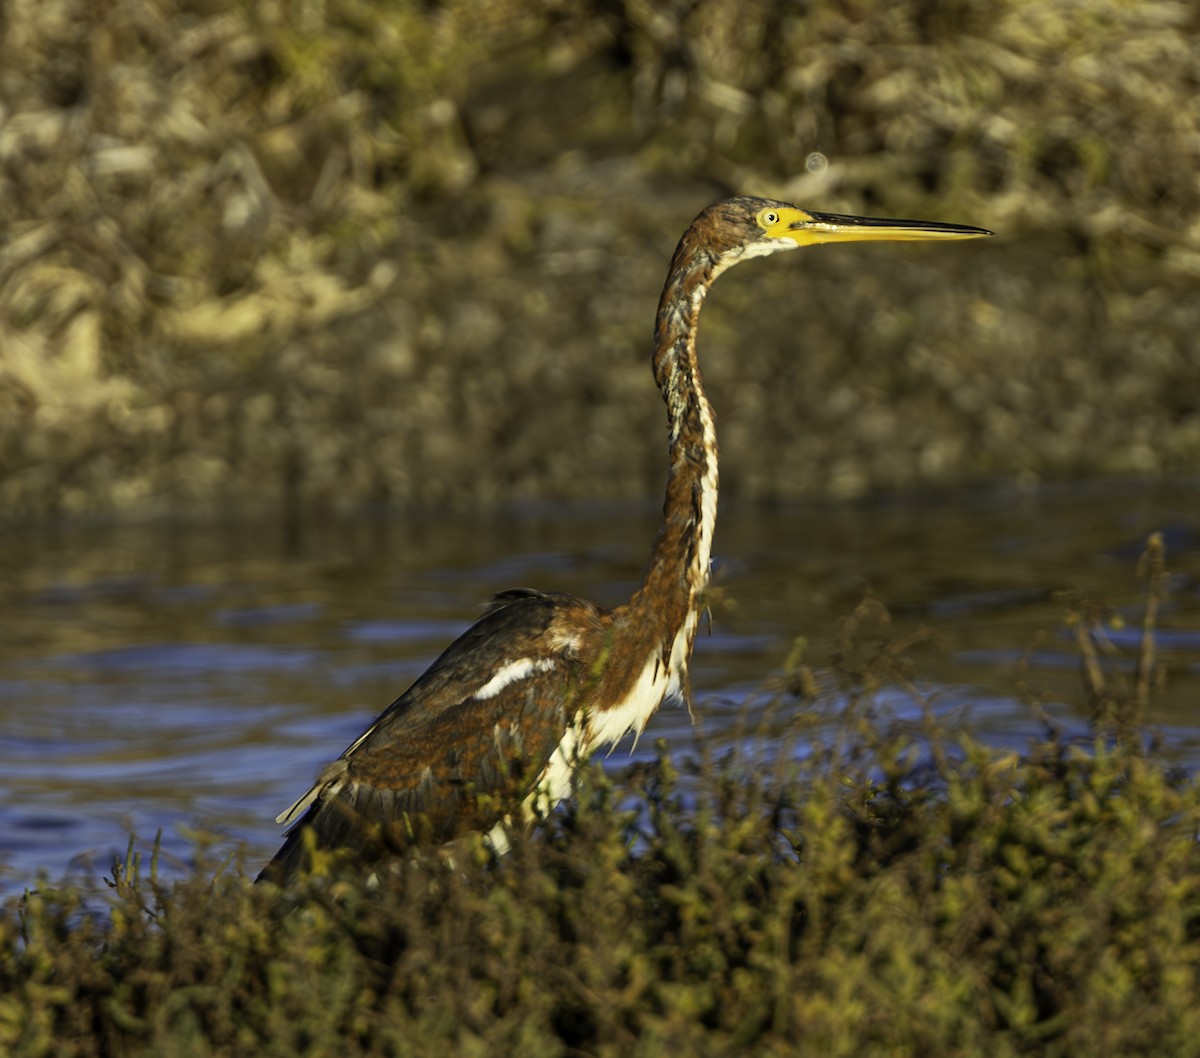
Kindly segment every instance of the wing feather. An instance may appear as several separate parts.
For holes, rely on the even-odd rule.
[[[335,761],[325,768],[311,789],[278,818],[292,824],[283,846],[260,876],[282,883],[303,868],[306,858],[304,831],[311,830],[317,848],[352,848],[366,857],[415,841],[445,842],[470,830],[486,831],[516,809],[531,792],[579,710],[581,663],[574,647],[579,639],[561,635],[564,612],[599,626],[602,611],[578,599],[521,590],[498,595],[482,618],[465,633]]]

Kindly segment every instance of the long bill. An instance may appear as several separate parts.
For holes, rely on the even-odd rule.
[[[802,246],[836,242],[863,241],[901,241],[950,240],[986,237],[993,235],[992,231],[978,227],[922,220],[876,218],[813,212],[794,208],[780,219],[786,222],[786,227],[781,226],[777,237],[790,239]]]

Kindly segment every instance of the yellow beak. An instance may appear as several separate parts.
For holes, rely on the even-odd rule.
[[[812,212],[794,208],[776,210],[779,219],[765,231],[769,237],[793,240],[799,246],[838,242],[863,241],[907,241],[964,239],[992,236],[994,232],[978,227],[920,220],[875,218]]]

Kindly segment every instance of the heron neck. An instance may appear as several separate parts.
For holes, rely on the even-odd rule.
[[[686,235],[676,252],[660,302],[656,323],[653,371],[667,407],[669,467],[662,526],[653,550],[650,567],[633,604],[653,609],[652,617],[663,622],[669,648],[681,628],[687,625],[687,654],[695,631],[695,619],[708,578],[718,492],[718,452],[713,411],[704,391],[696,350],[696,329],[702,302],[719,269],[711,255],[690,245]]]

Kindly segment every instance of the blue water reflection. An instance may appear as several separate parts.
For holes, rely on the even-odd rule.
[[[125,850],[131,831],[145,847],[162,827],[166,860],[187,861],[196,829],[215,831],[227,847],[242,846],[250,865],[273,852],[280,834],[272,819],[475,618],[493,592],[519,584],[577,592],[611,606],[639,580],[657,524],[655,508],[522,509],[487,518],[374,516],[302,527],[109,525],[7,532],[1,565],[4,607],[0,608],[0,895],[18,890],[43,871],[54,880],[72,868],[102,874]],[[989,491],[796,508],[726,505],[718,531],[712,630],[698,639],[692,677],[698,726],[681,706],[660,710],[631,756],[629,740],[603,761],[614,773],[651,757],[660,737],[680,756],[772,745],[772,723],[812,707],[800,698],[775,695],[788,656],[810,665],[831,714],[837,712],[836,684],[824,678],[842,619],[868,592],[890,608],[890,622],[863,629],[864,645],[923,630],[913,688],[884,688],[875,704],[917,724],[927,704],[938,714],[958,715],[991,746],[1019,749],[1043,731],[1028,694],[1070,734],[1087,734],[1076,652],[1064,591],[1107,597],[1122,620],[1105,629],[1113,674],[1131,669],[1139,648],[1141,599],[1136,560],[1150,530],[1166,530],[1172,595],[1160,614],[1157,648],[1171,675],[1148,718],[1186,766],[1200,764],[1200,544],[1200,522],[1191,482],[1147,488],[1090,486],[1025,493]]]

